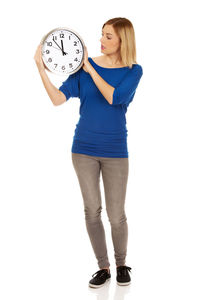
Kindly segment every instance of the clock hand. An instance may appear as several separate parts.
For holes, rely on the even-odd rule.
[[[61,50],[53,46],[51,47],[58,50]],[[46,44],[49,42],[45,41]]]
[[[63,55],[66,55],[68,53],[64,52],[63,44],[63,40],[61,40],[61,43]]]
[[[64,52],[63,51],[54,39],[54,38],[53,36],[53,40],[61,50],[64,56]]]
[[[56,48],[58,47],[51,46],[55,49],[59,50],[61,49]]]

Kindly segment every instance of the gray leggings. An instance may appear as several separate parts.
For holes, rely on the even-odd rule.
[[[125,262],[127,251],[128,229],[127,220],[124,208],[129,167],[129,162],[128,158],[117,158],[92,156],[84,154],[74,153],[72,151],[72,162],[78,178],[83,199],[86,225],[87,231],[100,269],[110,266],[107,250],[104,227],[101,218],[101,212],[102,208],[100,186],[100,171],[101,169],[104,188],[106,205],[106,209],[111,228],[112,239],[114,247],[116,266],[125,265]]]

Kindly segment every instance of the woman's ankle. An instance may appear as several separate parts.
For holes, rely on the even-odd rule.
[[[101,269],[107,269],[110,273],[110,268],[109,267],[105,267]]]

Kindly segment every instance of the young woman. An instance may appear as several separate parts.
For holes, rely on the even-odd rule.
[[[101,287],[111,276],[109,269],[110,265],[107,252],[105,233],[101,217],[102,207],[100,185],[100,174],[102,174],[106,204],[106,209],[111,228],[112,238],[115,254],[117,276],[116,280],[119,285],[126,285],[131,283],[129,272],[132,269],[125,264],[127,252],[128,230],[127,219],[124,208],[128,176],[129,165],[127,143],[126,111],[135,94],[138,85],[143,73],[143,69],[136,61],[136,48],[134,28],[130,20],[123,18],[112,18],[102,25],[101,50],[103,55],[94,58],[88,57],[87,48],[85,48],[84,65],[78,71],[67,78],[58,89],[51,83],[46,74],[41,57],[41,46],[36,50],[35,60],[43,82],[49,96],[55,105],[59,105],[69,100],[70,97],[79,97],[81,103],[79,121],[76,125],[71,151],[73,164],[80,186],[83,199],[86,227],[98,264],[99,270],[92,275],[89,286],[94,287]]]

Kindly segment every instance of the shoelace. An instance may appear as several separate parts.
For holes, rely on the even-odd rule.
[[[133,268],[126,266],[121,266],[117,268],[118,273],[119,272],[122,272],[125,276],[127,271],[127,270],[131,272],[131,269]]]
[[[99,270],[92,275],[92,277],[96,274],[98,275],[96,276],[100,276],[99,277],[106,273],[108,273],[107,270],[103,269],[102,269],[100,270]]]

